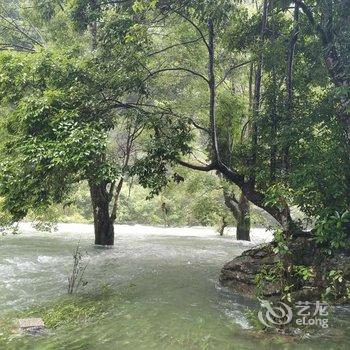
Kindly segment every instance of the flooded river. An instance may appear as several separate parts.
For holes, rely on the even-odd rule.
[[[9,349],[38,349],[101,350],[128,349],[219,349],[350,349],[350,310],[345,307],[337,309],[334,318],[338,332],[295,342],[289,339],[272,342],[269,336],[258,335],[252,330],[246,315],[246,308],[259,307],[256,303],[242,296],[230,293],[218,284],[218,275],[223,264],[254,245],[271,239],[271,234],[261,229],[254,229],[252,233],[253,243],[235,241],[233,234],[221,238],[210,228],[166,228],[137,226],[117,226],[115,247],[109,250],[93,247],[93,225],[60,224],[56,233],[38,233],[28,224],[21,224],[20,229],[21,234],[2,236],[0,241],[0,312],[2,317],[36,306],[54,302],[67,293],[67,278],[72,268],[72,254],[78,242],[87,254],[88,265],[85,278],[88,284],[79,291],[82,296],[100,292],[106,288],[115,293],[105,301],[108,305],[107,311],[98,318],[91,318],[68,328],[62,326],[43,336],[15,337],[5,346]]]

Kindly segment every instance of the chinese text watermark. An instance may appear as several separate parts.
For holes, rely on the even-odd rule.
[[[266,300],[261,301],[262,310],[259,311],[258,316],[259,319],[262,324],[267,327],[273,327],[287,325],[292,323],[297,326],[317,326],[323,328],[328,328],[329,304],[318,301],[314,302],[304,301],[299,301],[294,304],[294,307],[280,301],[274,304]]]

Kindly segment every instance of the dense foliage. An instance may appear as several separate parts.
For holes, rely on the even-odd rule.
[[[110,231],[115,219],[125,211],[119,204],[127,205],[121,190],[125,179],[137,178],[139,184],[150,189],[150,198],[181,182],[189,173],[180,169],[179,165],[199,171],[214,171],[231,186],[231,194],[239,188],[247,199],[273,216],[288,235],[300,234],[306,226],[291,215],[291,207],[298,207],[310,222],[317,221],[316,233],[320,242],[331,244],[333,238],[338,241],[337,246],[345,246],[349,237],[348,215],[350,192],[349,41],[350,29],[346,24],[350,17],[349,0],[333,1],[316,0],[298,1],[259,0],[256,6],[248,2],[224,0],[188,1],[118,1],[76,0],[53,2],[33,0],[29,8],[14,0],[3,2],[0,24],[5,29],[1,35],[5,51],[0,54],[1,150],[0,194],[5,209],[17,220],[22,218],[31,210],[38,210],[65,200],[74,185],[87,180],[91,194],[96,232]],[[196,199],[203,218],[198,221],[204,224],[214,221],[206,207],[211,201],[220,202],[216,194]]]

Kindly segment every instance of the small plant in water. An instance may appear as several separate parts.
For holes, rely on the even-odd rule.
[[[77,291],[80,286],[81,285],[86,286],[87,282],[83,280],[84,274],[88,265],[88,262],[84,262],[84,255],[81,251],[80,247],[80,243],[79,241],[73,255],[73,269],[71,274],[68,278],[68,294],[72,294]],[[87,255],[87,252],[85,252],[85,255]]]
[[[9,234],[17,235],[20,234],[19,227],[19,223],[4,223],[0,221],[0,234],[3,236],[5,236]]]
[[[45,232],[49,232],[51,233],[58,230],[57,223],[53,222],[45,221],[40,221],[40,220],[32,223],[32,226],[38,231]]]

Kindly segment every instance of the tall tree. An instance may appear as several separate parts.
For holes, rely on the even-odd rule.
[[[0,190],[5,199],[5,207],[19,220],[31,209],[36,209],[64,199],[73,184],[84,180],[89,182],[95,229],[95,243],[101,245],[114,245],[114,225],[120,192],[129,166],[136,141],[144,128],[137,110],[129,111],[130,104],[119,101],[126,98],[131,102],[142,97],[145,88],[141,78],[142,66],[142,42],[136,37],[142,38],[132,18],[132,9],[116,6],[97,7],[96,1],[84,10],[84,16],[77,16],[81,4],[74,2],[64,8],[53,8],[48,18],[44,17],[45,9],[34,1],[33,6],[39,5],[38,13],[29,13],[27,17],[36,19],[37,26],[42,24],[47,40],[44,48],[34,45],[30,53],[5,52],[0,56],[2,80],[0,84],[3,120],[3,125],[8,134],[2,142],[2,169]],[[62,32],[51,38],[50,23],[55,33],[59,31],[55,25],[63,20],[73,28],[68,34],[75,40],[67,43]],[[114,134],[118,140],[113,140]]]
[[[193,83],[188,83],[190,75],[197,85],[207,89],[207,102],[195,124],[188,122],[188,134],[194,136],[200,133],[208,147],[207,157],[210,161],[203,165],[203,158],[197,163],[188,161],[193,148],[190,142],[175,151],[179,140],[176,133],[166,133],[166,142],[172,149],[171,153],[156,144],[163,144],[163,133],[158,130],[155,134],[155,142],[150,150],[148,159],[161,158],[162,168],[152,169],[145,161],[137,166],[143,168],[140,181],[145,185],[164,184],[167,165],[176,163],[200,171],[218,171],[229,181],[240,187],[248,200],[270,213],[281,225],[285,231],[294,235],[303,234],[302,229],[291,217],[289,205],[298,205],[309,215],[317,216],[337,210],[344,211],[347,198],[344,187],[346,169],[339,139],[338,127],[331,117],[336,101],[329,103],[329,84],[324,78],[322,65],[317,71],[311,66],[320,61],[321,49],[307,30],[305,35],[310,41],[303,40],[297,52],[294,44],[297,24],[297,12],[293,18],[285,14],[276,2],[263,1],[257,14],[251,16],[235,6],[222,10],[221,4],[206,1],[199,4],[195,1],[180,5],[165,2],[156,10],[161,13],[163,21],[173,21],[178,18],[200,37],[200,43],[196,42],[197,56],[188,55],[185,62],[188,66],[164,67],[160,71],[170,75],[179,70],[187,74],[187,84],[180,87],[188,92]],[[220,145],[220,126],[218,122],[218,97],[224,90],[229,75],[239,76],[238,69],[244,69],[245,62],[233,64],[219,79],[222,53],[229,51],[222,39],[230,26],[232,22],[233,32],[240,38],[232,38],[232,48],[237,57],[255,61],[256,75],[251,140],[235,146],[231,153],[232,163],[228,162]],[[285,172],[285,145],[288,145],[288,162],[293,164],[293,171]],[[316,167],[320,173],[306,174],[305,164],[306,158],[311,167]],[[293,111],[287,111],[285,95],[289,100],[294,90]],[[340,179],[332,189],[324,187],[330,183],[330,175]],[[335,154],[333,167],[324,165],[324,160]],[[294,123],[284,123],[284,116],[290,113]],[[286,69],[285,52],[289,52],[289,63]],[[312,190],[318,195],[312,198],[306,196]],[[274,121],[271,129],[271,109],[274,110]],[[273,61],[275,66],[271,67],[272,52],[277,58]],[[233,18],[243,19],[240,26]],[[187,140],[182,133],[181,138],[182,143]],[[337,199],[329,199],[335,192]],[[320,93],[314,94],[315,85]],[[271,159],[275,162],[271,172]],[[163,180],[157,183],[155,176]],[[273,99],[268,96],[269,92],[273,93]],[[165,127],[174,131],[169,124]],[[291,87],[292,76],[295,81]],[[321,151],[315,153],[317,146]],[[306,28],[304,22],[301,31]],[[206,55],[205,63],[202,55]],[[207,74],[202,72],[207,68]]]

